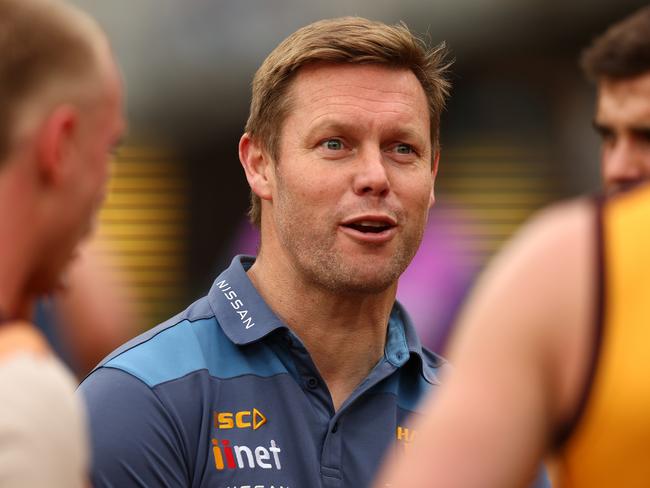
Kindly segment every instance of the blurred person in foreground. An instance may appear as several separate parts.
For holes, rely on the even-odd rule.
[[[35,323],[44,334],[55,352],[75,374],[81,380],[93,369],[96,364],[116,347],[136,334],[137,328],[141,323],[139,308],[136,303],[134,291],[118,255],[111,245],[111,242],[97,235],[79,246],[74,260],[65,272],[65,288],[38,301],[35,314]]]
[[[376,487],[520,487],[544,455],[556,461],[558,486],[583,487],[646,487],[650,478],[650,387],[647,380],[650,372],[650,187],[647,183],[634,191],[620,192],[621,187],[639,183],[650,174],[650,8],[646,8],[608,30],[584,53],[583,66],[599,81],[599,101],[595,124],[604,136],[602,170],[607,189],[617,194],[606,200],[572,202],[544,212],[505,249],[480,282],[461,321],[460,333],[450,354],[457,368],[444,389],[430,403],[427,416],[415,425],[420,441],[413,444],[408,456],[394,457]]]
[[[108,358],[79,386],[89,408],[93,448],[93,482],[97,488],[113,486],[218,487],[236,486],[313,487],[320,486],[367,487],[387,446],[409,440],[402,422],[419,397],[435,385],[443,360],[422,348],[406,313],[395,301],[396,282],[418,248],[430,208],[437,165],[439,119],[448,92],[444,46],[429,49],[402,26],[391,26],[355,17],[316,22],[293,33],[268,56],[255,75],[250,116],[239,146],[240,159],[252,191],[252,219],[262,232],[258,257],[238,256],[216,280],[209,294],[175,317],[126,344]]]
[[[102,199],[108,171],[108,157],[123,128],[121,82],[106,38],[94,20],[67,4],[53,0],[0,0],[0,209],[0,390],[3,396],[0,406],[0,487],[82,487],[87,481],[87,444],[83,411],[74,394],[74,379],[53,354],[31,321],[31,311],[35,298],[58,289],[64,269],[74,257],[76,246],[90,231],[95,213]]]

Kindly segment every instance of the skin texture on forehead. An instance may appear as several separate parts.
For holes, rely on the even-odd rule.
[[[412,135],[419,138],[419,143],[427,152],[426,157],[431,155],[430,141],[422,139],[415,124],[425,120],[427,132],[430,124],[425,94],[421,86],[411,71],[403,68],[389,68],[377,65],[343,65],[320,63],[301,68],[293,81],[288,94],[293,109],[299,99],[301,106],[310,107],[310,113],[303,122],[308,124],[298,129],[314,128],[318,124],[334,123],[343,116],[348,116],[353,124],[358,116],[377,117],[371,124],[382,124],[381,113],[390,113],[398,118],[388,123],[393,124],[398,120],[401,125],[400,130],[409,130]],[[375,74],[380,77],[387,73],[392,74],[390,87],[385,87],[373,82],[373,76],[356,80],[353,85],[341,77],[342,70],[351,71],[362,66],[371,76]],[[286,119],[283,125],[281,141],[286,133]]]
[[[599,84],[598,111],[597,120],[604,119],[611,123],[629,126],[650,127],[650,71],[635,78],[613,80],[603,79]]]

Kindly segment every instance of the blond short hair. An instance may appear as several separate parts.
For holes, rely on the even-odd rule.
[[[297,30],[276,47],[263,62],[253,78],[250,113],[245,129],[251,138],[256,140],[277,162],[281,127],[291,107],[291,101],[288,96],[290,85],[298,70],[305,65],[319,62],[383,65],[411,69],[421,84],[428,100],[431,128],[431,140],[434,151],[438,149],[440,118],[450,91],[450,83],[447,77],[447,71],[451,62],[447,60],[448,52],[444,42],[430,49],[422,39],[412,34],[405,24],[390,25],[358,17],[344,17],[315,22]],[[261,205],[259,197],[251,191],[251,207],[248,215],[252,223],[259,227],[261,219]]]
[[[70,5],[57,0],[0,0],[0,168],[11,151],[17,126],[26,104],[48,89],[55,83],[64,82],[71,86],[69,91],[73,93],[81,80],[87,79],[89,74],[94,72],[98,66],[97,53],[93,41],[102,31],[89,17]]]

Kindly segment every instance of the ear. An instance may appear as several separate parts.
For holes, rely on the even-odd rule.
[[[241,138],[239,144],[239,155],[240,161],[243,167],[250,187],[253,192],[262,199],[268,200],[272,200],[272,191],[274,183],[273,172],[273,163],[269,155],[262,148],[258,142],[252,138],[248,133],[244,133]]]
[[[47,116],[37,133],[36,146],[39,172],[44,182],[57,184],[67,172],[69,157],[73,151],[75,138],[79,123],[79,113],[74,107],[67,105],[58,107]]]
[[[440,151],[435,149],[433,156],[432,167],[432,185],[430,197],[429,208],[433,206],[435,202],[435,194],[434,190],[435,186],[435,182],[437,175],[439,165]]]

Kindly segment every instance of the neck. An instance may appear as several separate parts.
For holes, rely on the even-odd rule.
[[[29,204],[30,199],[26,195],[28,189],[21,185],[10,182],[7,177],[0,172],[0,314],[6,319],[26,318],[26,313],[30,306],[31,299],[25,293],[31,272],[30,265],[37,253],[35,246],[38,240],[34,238],[34,229],[37,225],[33,217],[33,208]]]
[[[355,293],[331,291],[312,283],[302,281],[293,268],[289,266],[285,267],[276,259],[267,260],[262,252],[247,274],[268,305],[302,340],[330,391],[336,410],[368,374],[383,355],[388,321],[395,298],[396,284],[379,293]]]

